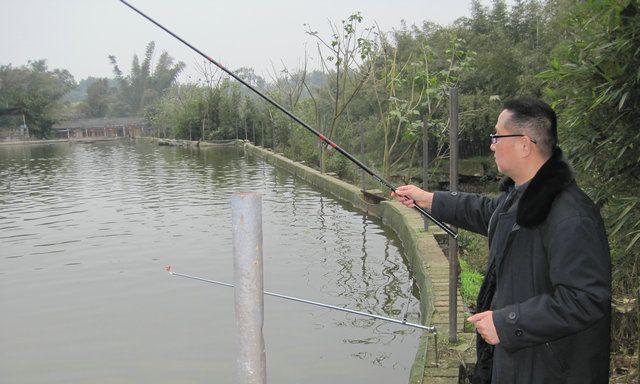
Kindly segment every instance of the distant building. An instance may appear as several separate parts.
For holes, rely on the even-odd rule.
[[[53,125],[52,130],[57,138],[74,138],[97,137],[139,137],[151,134],[149,126],[144,118],[134,117],[124,117],[120,118],[101,118],[81,119],[65,121]]]

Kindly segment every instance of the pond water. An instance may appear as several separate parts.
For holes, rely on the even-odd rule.
[[[409,322],[419,322],[419,302],[409,284],[410,278],[399,239],[377,220],[352,209],[290,175],[236,148],[193,149],[160,147],[144,143],[98,142],[91,144],[63,144],[30,146],[0,146],[0,383],[235,383],[235,330],[232,289],[167,275],[162,267],[169,264],[179,272],[232,283],[233,263],[230,197],[236,191],[253,191],[263,193],[264,273],[265,290],[401,319],[407,306]],[[419,330],[265,296],[265,337],[268,381],[274,383],[407,383],[418,344]]]

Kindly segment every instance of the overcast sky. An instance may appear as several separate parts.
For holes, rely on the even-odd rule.
[[[399,27],[404,19],[408,25],[421,24],[425,19],[444,25],[470,13],[470,0],[341,0],[310,1],[300,0],[239,0],[233,1],[203,0],[129,0],[129,2],[210,56],[232,69],[244,66],[253,68],[268,79],[273,63],[280,70],[282,61],[291,68],[295,68],[304,55],[306,45],[310,58],[310,66],[316,62],[315,43],[305,32],[304,22],[309,24],[323,36],[328,36],[327,20],[341,21],[355,11],[361,11],[366,25],[376,21],[385,32]],[[173,57],[186,63],[188,69],[181,77],[182,82],[198,76],[193,64],[200,61],[196,54],[161,30],[116,0],[0,0],[0,64],[24,65],[30,60],[46,59],[50,68],[63,68],[69,70],[77,81],[89,76],[112,77],[112,71],[107,56],[113,54],[118,58],[123,70],[128,73],[133,53],[143,56],[146,43],[156,41],[156,55],[165,50]]]

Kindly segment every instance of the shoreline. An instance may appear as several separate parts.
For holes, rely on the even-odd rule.
[[[123,139],[123,137],[90,137],[88,138],[81,138],[59,139],[53,139],[31,140],[20,140],[0,141],[0,146],[17,145],[30,145],[49,144],[70,142],[72,143],[76,142],[89,143],[99,141],[113,141]]]

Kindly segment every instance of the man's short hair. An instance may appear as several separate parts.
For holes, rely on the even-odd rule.
[[[535,140],[541,151],[545,154],[550,155],[557,144],[558,140],[557,135],[557,117],[555,111],[546,103],[536,98],[525,97],[507,100],[503,104],[503,109],[511,112],[510,122],[512,123],[514,130],[520,133],[525,134]]]

